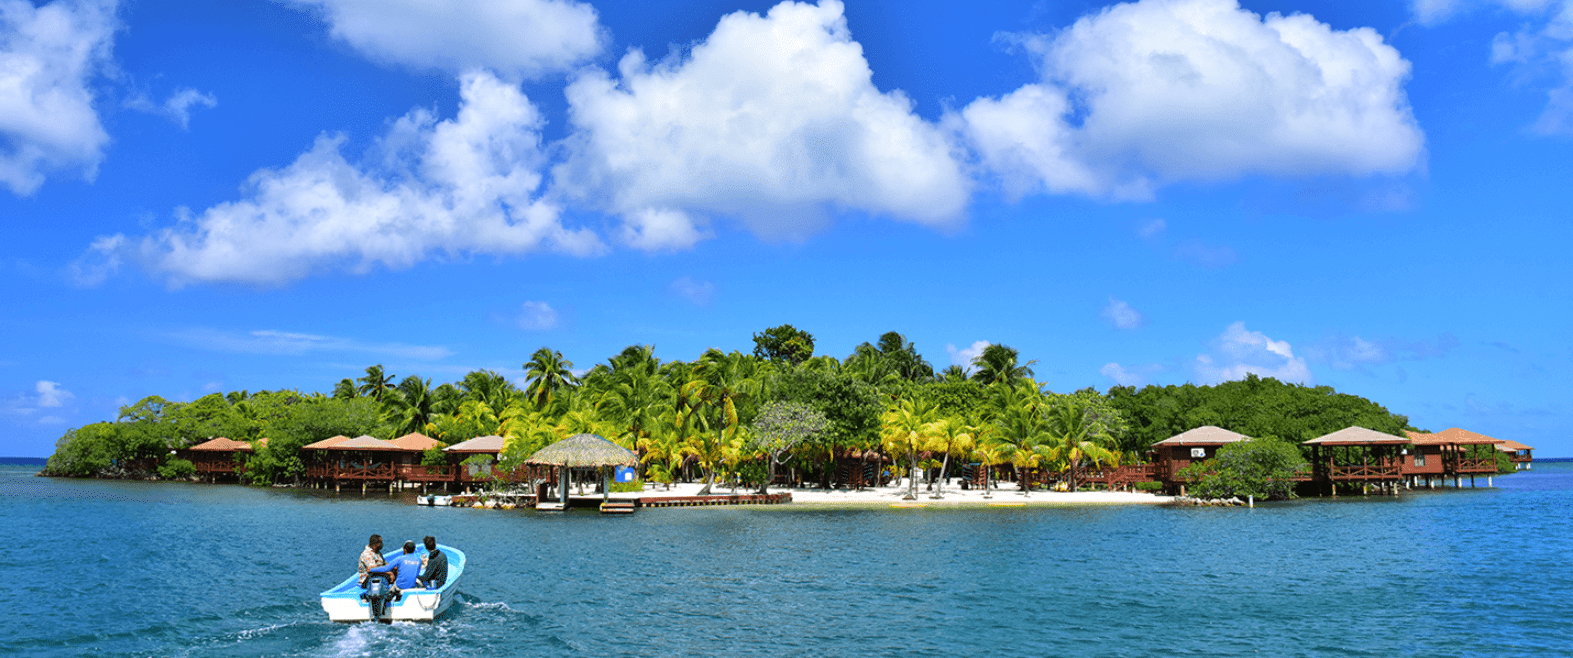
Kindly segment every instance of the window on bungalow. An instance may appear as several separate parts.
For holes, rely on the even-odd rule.
[[[1414,462],[1415,467],[1424,467],[1426,464],[1426,460],[1424,452],[1417,451],[1415,455]]]

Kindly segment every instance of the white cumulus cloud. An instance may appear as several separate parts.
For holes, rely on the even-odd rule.
[[[1140,313],[1124,301],[1110,296],[1108,304],[1103,308],[1102,316],[1118,329],[1133,329],[1139,326],[1143,319]]]
[[[60,387],[59,383],[41,380],[36,383],[35,387],[38,397],[37,406],[47,408],[60,407],[74,397],[72,393]]]
[[[542,331],[551,329],[557,326],[559,318],[557,311],[544,301],[527,301],[523,303],[521,312],[518,318],[519,327],[528,331]]]
[[[801,239],[825,227],[831,210],[856,210],[932,225],[947,226],[960,219],[971,189],[944,131],[913,114],[911,101],[899,91],[883,92],[876,88],[861,46],[851,38],[839,0],[824,0],[817,5],[784,2],[762,16],[742,11],[723,17],[711,35],[684,54],[659,62],[648,62],[641,51],[632,51],[620,60],[617,77],[596,69],[579,76],[566,90],[575,134],[569,143],[571,157],[555,174],[565,191],[624,218],[626,242],[640,249],[683,248],[706,236],[705,225],[713,217],[738,218],[758,235],[771,239]]]
[[[0,183],[18,195],[30,195],[42,185],[47,174],[72,170],[90,180],[95,176],[109,138],[93,106],[95,98],[90,83],[98,71],[109,62],[116,24],[114,0],[61,0],[38,7],[28,0],[0,0]]]
[[[1262,333],[1247,330],[1242,320],[1231,324],[1214,342],[1214,354],[1199,354],[1194,364],[1195,374],[1202,384],[1211,384],[1242,379],[1248,374],[1274,378],[1284,382],[1307,383],[1311,381],[1311,375],[1305,360],[1294,355],[1288,341],[1275,341]]]
[[[1275,176],[1404,174],[1418,167],[1424,143],[1402,87],[1411,66],[1371,28],[1336,30],[1306,14],[1260,16],[1240,8],[1235,0],[1141,0],[1111,6],[1051,35],[1017,35],[1011,38],[1038,60],[1043,79],[997,98],[979,98],[948,119],[977,151],[983,165],[1000,177],[1008,192],[1018,195],[1039,191],[1147,199],[1158,185],[1182,181],[1226,181],[1249,175]]]
[[[329,25],[332,34],[373,59],[425,69],[439,69],[457,72],[482,67],[512,76],[534,77],[568,69],[599,53],[605,40],[596,12],[590,4],[568,0],[290,0],[293,4],[316,9]]]
[[[288,167],[254,173],[245,197],[194,213],[181,211],[180,222],[139,240],[100,238],[77,267],[82,283],[93,283],[127,250],[177,286],[194,281],[227,281],[276,286],[322,271],[366,272],[376,267],[407,268],[434,253],[506,255],[551,249],[582,255],[597,252],[602,244],[592,232],[566,229],[559,221],[559,207],[538,197],[542,163],[539,113],[518,88],[483,72],[462,76],[458,117],[439,121],[428,110],[416,109],[394,122],[366,164],[352,164],[341,154],[342,137],[325,135]]]
[[[985,340],[976,341],[967,348],[958,349],[954,344],[946,344],[946,350],[949,355],[952,365],[958,365],[971,372],[974,360],[980,356],[991,343]]]

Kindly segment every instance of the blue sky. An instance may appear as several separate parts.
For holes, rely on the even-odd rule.
[[[839,356],[889,330],[902,331],[936,367],[963,362],[988,341],[1017,347],[1050,389],[1225,381],[1251,372],[1367,396],[1432,431],[1455,426],[1531,444],[1541,456],[1573,455],[1573,356],[1568,214],[1573,168],[1573,6],[1566,0],[1355,3],[1144,0],[1137,2],[661,2],[314,0],[224,3],[0,0],[0,217],[4,225],[0,370],[1,455],[46,456],[66,428],[114,418],[118,407],[154,393],[178,401],[235,389],[325,390],[372,364],[442,382],[483,367],[514,376],[533,350],[550,345],[583,369],[634,343],[652,343],[662,359],[693,359],[707,347],[750,351],[752,333],[786,322],[814,333],[818,353]]]

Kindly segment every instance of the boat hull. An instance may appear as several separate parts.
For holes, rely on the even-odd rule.
[[[389,602],[383,619],[394,621],[434,621],[450,608],[458,593],[457,585],[463,574],[465,558],[463,551],[439,544],[439,548],[449,559],[448,578],[442,587],[435,589],[415,589],[403,590],[401,600]],[[369,603],[359,597],[365,590],[359,586],[358,575],[353,575],[337,586],[321,594],[321,603],[330,620],[336,622],[362,622],[371,620]],[[389,559],[402,551],[393,551],[386,554]]]

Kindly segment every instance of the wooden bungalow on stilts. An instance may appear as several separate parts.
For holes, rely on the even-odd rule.
[[[452,456],[454,461],[455,477],[454,481],[461,491],[467,491],[473,487],[481,486],[492,481],[494,476],[500,454],[504,450],[506,441],[502,436],[489,435],[475,438],[444,448],[444,452]],[[478,455],[490,457],[485,463],[463,463]]]
[[[395,491],[396,475],[395,462],[404,451],[394,443],[364,435],[352,439],[335,441],[330,444],[314,449],[325,455],[322,474],[332,483],[336,491],[346,483],[352,484],[359,483],[364,494],[371,484],[386,485],[390,494]]]
[[[436,484],[442,485],[445,491],[455,478],[455,468],[449,464],[428,466],[423,464],[424,453],[431,448],[445,446],[445,444],[419,433],[410,433],[390,441],[401,450],[395,468],[395,480],[397,487],[401,489],[407,485],[419,484],[422,494],[426,493],[427,487]]]
[[[305,464],[306,478],[309,486],[324,488],[338,486],[334,479],[337,468],[338,455],[326,451],[327,448],[345,441],[349,441],[350,437],[342,435],[337,435],[306,445],[301,448],[301,457]]]
[[[1398,487],[1403,480],[1404,450],[1411,440],[1357,426],[1352,426],[1303,443],[1312,448],[1313,477],[1329,495],[1336,496],[1338,486],[1360,487],[1362,494],[1368,494],[1374,486],[1378,492],[1396,494]]]
[[[1532,454],[1533,448],[1513,440],[1504,440],[1496,446],[1496,450],[1506,453],[1515,466],[1515,470],[1531,470],[1533,461]]]
[[[1491,479],[1496,472],[1496,447],[1504,441],[1457,428],[1451,428],[1442,432],[1430,434],[1406,431],[1415,448],[1405,457],[1405,474],[1407,483],[1411,486],[1435,487],[1436,479],[1453,479],[1455,487],[1461,487],[1464,476],[1470,478],[1471,486],[1475,485],[1475,478],[1484,475],[1492,487]]]
[[[221,479],[238,478],[245,470],[245,457],[254,452],[251,443],[221,437],[217,437],[178,452],[180,456],[194,464],[196,474],[199,478],[209,482],[215,482]],[[265,447],[267,439],[263,438],[260,442]]]
[[[1153,444],[1155,466],[1151,476],[1162,483],[1166,492],[1183,496],[1186,483],[1179,475],[1180,470],[1192,464],[1208,460],[1215,456],[1219,447],[1250,439],[1246,435],[1209,425],[1195,428]]]

